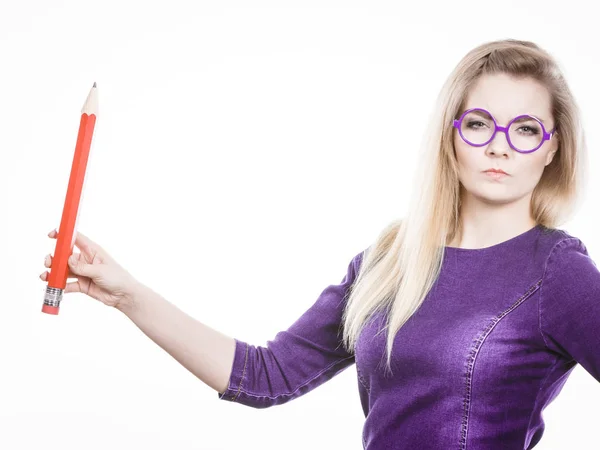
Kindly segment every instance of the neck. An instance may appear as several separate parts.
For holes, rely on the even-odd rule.
[[[461,202],[460,221],[461,229],[448,246],[463,248],[482,248],[494,245],[509,239],[527,231],[537,225],[530,212],[530,195],[517,201],[500,205],[482,202],[473,198],[467,198]]]

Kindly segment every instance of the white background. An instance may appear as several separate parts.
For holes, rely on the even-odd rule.
[[[435,98],[446,77],[467,51],[485,41],[509,37],[534,40],[558,58],[580,105],[588,135],[592,175],[587,198],[578,216],[562,227],[585,242],[593,258],[600,257],[597,172],[599,80],[597,19],[587,2],[459,2],[256,1],[252,2],[146,1],[1,1],[0,17],[0,168],[0,242],[2,289],[0,323],[0,448],[13,449],[307,449],[360,449],[363,420],[354,366],[305,396],[273,409],[257,410],[217,399],[217,393],[197,379],[138,330],[125,316],[82,294],[66,294],[59,316],[42,315],[44,256],[55,249],[46,232],[59,225],[83,103],[94,81],[98,83],[100,106],[77,228],[99,243],[135,276],[194,317],[234,337],[262,346],[308,309],[327,285],[340,282],[352,257],[371,243],[382,227],[405,212],[419,145]],[[600,386],[578,365],[559,397],[545,410],[546,432],[537,450],[596,448]]]

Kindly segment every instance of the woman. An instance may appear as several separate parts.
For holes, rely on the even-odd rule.
[[[327,286],[311,308],[263,348],[230,338],[189,317],[120,267],[100,246],[78,232],[75,244],[82,251],[73,257],[70,276],[79,280],[68,284],[65,292],[82,292],[122,311],[147,335],[226,400],[262,408],[284,403],[308,392],[356,362],[360,399],[366,416],[362,445],[368,449],[531,449],[540,441],[545,426],[540,412],[555,398],[577,362],[600,382],[600,274],[581,240],[556,227],[570,215],[581,191],[585,146],[577,106],[557,64],[547,52],[528,41],[502,40],[483,44],[469,52],[458,64],[441,91],[424,146],[421,172],[408,216],[387,226],[371,246],[354,256],[341,283]],[[51,268],[50,254],[44,265]]]

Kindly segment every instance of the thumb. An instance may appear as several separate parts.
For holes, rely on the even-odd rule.
[[[82,259],[78,258],[74,255],[71,255],[68,260],[68,264],[72,271],[75,274],[91,278],[98,277],[98,267],[94,265],[85,263]]]

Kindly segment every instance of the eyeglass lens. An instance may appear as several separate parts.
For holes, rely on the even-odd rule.
[[[523,151],[529,151],[534,149],[541,144],[543,137],[543,131],[538,121],[531,117],[527,116],[518,119],[510,124],[508,135],[510,143],[517,149]],[[461,125],[462,136],[468,143],[476,145],[481,145],[490,141],[495,129],[493,118],[486,111],[477,110],[471,112],[464,116]]]

